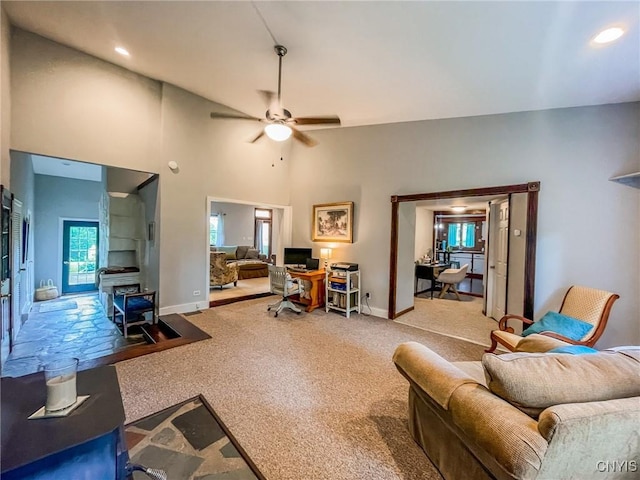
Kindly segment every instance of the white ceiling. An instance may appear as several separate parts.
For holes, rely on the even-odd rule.
[[[296,116],[339,114],[346,126],[386,123],[634,101],[640,100],[640,39],[638,2],[586,1],[533,2],[426,2],[389,1],[385,2],[164,2],[142,1],[116,2],[1,2],[13,24],[156,79],[166,81],[249,114],[262,117],[265,109],[256,91],[277,89],[277,58],[273,50],[274,42],[255,9],[259,10],[276,39],[290,50],[284,59],[283,98],[285,106]],[[620,25],[628,31],[618,42],[597,48],[590,46],[590,39],[604,27]],[[131,58],[123,58],[112,50],[118,44],[130,50]]]
[[[39,155],[31,154],[34,173],[37,174],[54,176],[99,182],[102,180],[102,167],[98,165]]]

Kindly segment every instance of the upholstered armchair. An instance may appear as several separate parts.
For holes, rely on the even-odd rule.
[[[227,255],[223,252],[210,252],[210,287],[219,286],[221,290],[225,284],[233,283],[236,287],[238,279],[238,266],[236,262],[227,263]]]
[[[544,329],[527,337],[516,334],[514,330],[507,322],[514,320],[521,322],[525,329],[536,322],[521,316],[509,314],[501,318],[497,330],[493,330],[491,334],[491,346],[485,352],[493,352],[499,343],[511,351],[543,352],[554,348],[569,345],[581,345],[592,347],[604,332],[613,303],[618,299],[619,295],[606,291],[582,286],[572,286],[566,293],[558,313],[571,319],[567,321],[578,320],[593,326],[577,339],[572,339],[552,329]],[[531,339],[525,350],[523,338]]]

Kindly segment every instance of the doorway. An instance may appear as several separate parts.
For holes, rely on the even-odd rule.
[[[63,220],[62,295],[96,290],[96,273],[98,262],[98,252],[99,222],[93,221]]]
[[[238,282],[212,287],[209,268],[206,274],[206,289],[209,293],[209,305],[212,307],[263,296],[270,295],[267,263],[282,262],[284,247],[291,245],[292,229],[292,210],[290,206],[207,196],[206,213],[207,230],[206,247],[206,262],[210,265],[211,257],[210,252],[219,247],[237,248],[235,253],[238,270]],[[254,258],[247,258],[249,251],[253,252],[248,256]]]
[[[408,232],[415,223],[415,202],[428,201],[437,201],[448,202],[454,199],[503,195],[524,194],[525,204],[523,208],[527,226],[523,228],[524,238],[523,252],[520,258],[522,283],[520,287],[521,292],[514,292],[512,299],[518,302],[517,312],[530,318],[533,314],[535,275],[535,265],[538,193],[541,184],[537,181],[524,184],[451,191],[415,194],[391,197],[392,208],[391,225],[390,272],[388,318],[394,319],[413,310],[413,295],[407,295],[407,288],[397,289],[400,282],[404,288],[413,281],[415,261],[413,249],[404,248],[409,244],[413,244],[413,240],[407,243]],[[414,205],[414,213],[412,218],[408,205],[412,201]],[[411,231],[411,235],[415,237],[415,231]],[[520,231],[514,234],[521,235]],[[398,247],[402,244],[403,248]]]

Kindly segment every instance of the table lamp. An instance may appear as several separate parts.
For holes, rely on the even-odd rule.
[[[330,259],[331,258],[332,250],[331,248],[321,248],[320,253],[321,258],[324,259],[324,268],[326,269],[328,265],[328,259]]]

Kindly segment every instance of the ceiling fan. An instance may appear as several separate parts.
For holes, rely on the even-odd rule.
[[[296,128],[297,125],[340,125],[341,121],[338,116],[298,117],[293,117],[290,111],[282,107],[281,97],[282,58],[286,55],[287,49],[281,45],[276,45],[274,49],[279,58],[278,81],[278,89],[277,94],[270,91],[259,91],[269,105],[264,119],[242,114],[231,114],[215,112],[210,113],[212,119],[236,119],[258,121],[268,124],[249,143],[254,143],[264,135],[276,141],[285,141],[291,136],[308,146],[317,145],[316,141]]]

